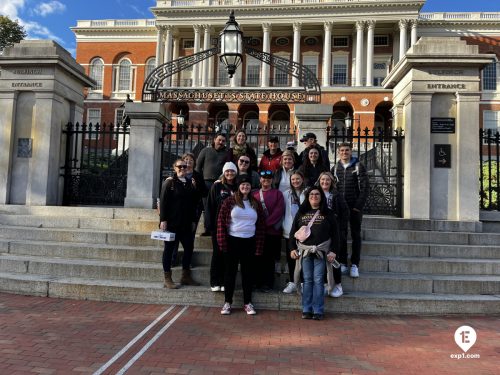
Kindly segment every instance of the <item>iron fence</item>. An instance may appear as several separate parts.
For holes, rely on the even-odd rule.
[[[403,183],[403,155],[404,137],[402,129],[387,131],[380,127],[373,129],[349,128],[333,126],[328,128],[328,135],[327,148],[330,155],[330,160],[335,160],[339,145],[346,142],[352,144],[353,155],[359,159],[366,167],[370,184],[370,193],[364,209],[365,214],[380,215],[389,215],[402,217]]]
[[[173,173],[172,165],[174,161],[185,153],[190,152],[197,157],[203,148],[210,146],[216,134],[222,134],[226,136],[227,144],[228,148],[232,146],[232,142],[236,131],[243,129],[247,135],[247,142],[255,151],[257,156],[261,156],[267,148],[268,139],[271,135],[278,137],[281,149],[285,150],[287,142],[296,141],[296,133],[295,129],[291,129],[289,123],[281,123],[265,125],[264,126],[257,123],[249,123],[240,127],[236,127],[226,121],[220,124],[192,124],[188,126],[180,126],[174,127],[172,124],[164,125],[162,141],[163,156],[162,159],[162,180]]]
[[[116,126],[112,124],[94,125],[68,123],[63,131],[66,137],[66,147],[65,164],[61,168],[64,184],[63,205],[104,205],[123,206],[126,193],[128,160],[129,125],[125,124]]]
[[[480,208],[484,210],[495,210],[500,211],[499,197],[500,177],[499,171],[500,159],[500,132],[498,131],[479,129],[479,136],[480,184]]]

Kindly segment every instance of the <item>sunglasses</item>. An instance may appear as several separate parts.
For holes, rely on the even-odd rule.
[[[245,164],[250,164],[250,160],[248,160],[240,159],[239,162]]]
[[[272,171],[268,170],[264,171],[261,171],[260,174],[261,177],[271,177],[273,173]]]
[[[186,169],[187,167],[187,165],[177,165],[174,167],[181,169]]]

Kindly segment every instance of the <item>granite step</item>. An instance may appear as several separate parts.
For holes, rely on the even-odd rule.
[[[206,287],[185,287],[175,290],[164,289],[160,282],[150,282],[111,280],[97,280],[86,278],[70,278],[0,272],[0,291],[5,292],[30,295],[45,296],[56,298],[85,299],[100,301],[109,301],[158,304],[180,304],[219,307],[224,303],[223,293],[213,293],[208,291]],[[325,298],[325,311],[329,313],[408,314],[440,315],[445,314],[498,314],[500,310],[500,295],[439,294],[360,292],[352,291],[339,298]],[[265,293],[254,292],[252,298],[257,310],[265,309],[301,311],[300,297],[296,294],[288,295],[279,292]],[[237,308],[243,304],[242,291],[236,290],[233,307]]]

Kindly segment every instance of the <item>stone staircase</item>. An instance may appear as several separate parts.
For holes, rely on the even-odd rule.
[[[77,207],[32,207],[4,205],[0,207],[0,292],[66,298],[144,303],[201,305],[220,307],[223,303],[223,293],[211,293],[208,286],[211,245],[210,237],[196,237],[192,275],[205,285],[198,287],[186,287],[176,290],[163,289],[161,258],[164,243],[150,239],[150,231],[157,228],[158,218],[155,210]],[[455,313],[486,314],[500,314],[500,234],[476,233],[474,223],[464,223],[412,220],[381,217],[366,217],[363,224],[364,243],[359,279],[343,278],[344,296],[338,299],[326,298],[326,310],[332,312],[411,314],[451,314]],[[272,293],[255,293],[254,302],[257,308],[300,310],[300,300],[298,295],[286,295],[280,292],[286,282],[286,275],[277,278],[276,291]],[[173,269],[174,280],[180,280],[180,266]],[[235,305],[242,302],[241,292],[236,292]]]

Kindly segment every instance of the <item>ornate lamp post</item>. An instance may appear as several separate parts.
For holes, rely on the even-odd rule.
[[[234,11],[231,11],[229,19],[220,34],[220,60],[226,67],[229,77],[232,78],[238,66],[241,64],[243,55],[243,34],[239,27],[238,23],[235,20]]]

